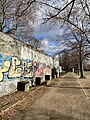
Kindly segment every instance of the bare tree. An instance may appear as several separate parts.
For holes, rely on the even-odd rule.
[[[87,40],[86,42],[86,37],[84,36],[85,35],[80,32],[76,30],[78,29],[72,29],[72,28],[68,30],[67,33],[68,34],[65,34],[64,38],[66,42],[63,44],[65,44],[73,50],[76,50],[77,52],[77,56],[79,60],[80,70],[81,76],[79,77],[84,78],[83,71],[83,64],[84,60],[85,60],[90,57],[90,43],[89,45]]]
[[[50,22],[54,21],[52,22],[59,22],[60,24],[60,26],[65,26],[67,23],[73,27],[77,28],[79,31],[85,35],[87,39],[86,39],[90,45],[89,35],[90,37],[89,31],[90,33],[90,1],[88,0],[65,0],[61,2],[61,0],[45,0],[45,2],[43,2],[40,0],[39,1],[35,1],[38,3],[43,6],[46,6],[45,12],[43,16],[44,23],[47,23],[48,21]],[[83,15],[84,17],[83,16],[84,22],[88,23],[87,24],[84,30],[80,25],[81,24],[77,24],[76,19],[78,16],[80,21],[81,21],[80,18],[82,18]],[[89,29],[86,29],[87,28]]]
[[[79,61],[78,54],[76,49],[70,49],[68,50],[67,49],[63,50],[60,54],[60,58],[59,56],[60,61],[60,65],[64,68],[62,69],[65,70],[66,72],[70,72],[68,71],[72,72],[74,69],[74,72],[78,73],[79,72],[78,65]]]
[[[8,34],[12,34],[16,36],[24,36],[24,37],[28,34],[30,34],[33,30],[33,23],[35,20],[35,7],[36,9],[34,2],[35,4],[35,0],[0,0],[0,31],[3,32],[7,33]]]
[[[66,71],[64,72],[68,72],[70,69],[71,68],[70,63],[70,55],[68,51],[66,50],[65,49],[62,53],[61,62],[61,66],[64,68],[62,69]]]
[[[68,46],[72,48],[73,49],[74,49],[78,50],[78,54],[80,66],[81,79],[82,78],[84,77],[83,72],[83,61],[89,56],[90,52],[89,53],[90,49],[89,50],[90,46],[90,1],[88,0],[65,0],[61,2],[60,0],[56,1],[58,0],[46,0],[46,2],[39,1],[38,3],[42,5],[47,6],[45,10],[45,14],[43,15],[44,23],[51,22],[52,22],[52,21],[56,23],[58,22],[62,27],[65,26],[64,28],[66,29],[70,29],[69,34],[68,33],[66,40],[64,37],[64,43],[68,44]],[[71,38],[69,37],[70,35],[71,37]]]
[[[82,8],[87,16],[90,17],[90,1],[88,0],[80,0],[80,5],[81,3]]]

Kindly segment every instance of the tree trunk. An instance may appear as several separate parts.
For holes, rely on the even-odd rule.
[[[77,66],[77,72],[79,76],[79,63]]]
[[[83,63],[84,62],[80,61],[80,78],[84,78],[83,69]]]
[[[79,53],[80,57],[79,55],[80,59],[80,78],[85,78],[83,72],[83,51],[82,42],[82,38],[80,44],[80,49]]]

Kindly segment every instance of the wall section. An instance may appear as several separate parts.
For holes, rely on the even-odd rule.
[[[51,75],[51,69],[53,66],[53,61],[52,57],[44,54],[39,51],[34,50],[36,49],[31,48],[31,46],[27,44],[20,41],[0,32],[0,95],[6,93],[12,92],[12,91],[16,90],[17,85],[17,81],[24,80],[30,80],[34,78],[34,77],[38,75],[39,76],[44,76],[45,73]]]

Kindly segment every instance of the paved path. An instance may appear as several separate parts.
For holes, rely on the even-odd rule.
[[[44,94],[43,95],[40,99],[36,100],[34,104],[29,107],[29,106],[25,109],[18,112],[20,113],[16,115],[11,118],[13,120],[90,120],[90,100],[84,92],[81,85],[80,84],[79,80],[77,80],[76,76],[72,73],[68,73],[68,74],[63,77],[62,77],[59,79],[58,79],[50,85],[46,87],[46,89],[49,88],[48,90],[49,91]]]

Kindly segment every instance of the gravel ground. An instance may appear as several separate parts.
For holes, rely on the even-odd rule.
[[[47,86],[41,86],[28,92],[15,93],[12,95],[10,96],[14,96],[15,100],[15,101],[20,100],[21,102],[4,113],[2,118],[0,119],[5,120],[90,120],[90,94],[89,90],[90,86],[89,82],[90,83],[89,79],[77,79],[79,78],[76,74],[72,73],[68,73],[62,77],[51,81]],[[4,101],[5,99],[7,104],[8,102],[6,101],[8,100],[4,98]],[[11,98],[9,97],[7,96],[7,98]],[[14,101],[13,98],[12,101]],[[0,104],[3,106],[1,103]],[[3,100],[3,98],[1,99]]]
[[[18,92],[18,91],[14,93],[4,96],[0,98],[0,109],[1,113],[0,116],[0,120],[10,120],[12,116],[13,116],[18,113],[19,110],[24,110],[29,104],[29,108],[36,100],[36,99],[40,98],[42,95],[43,94],[48,90],[43,86],[38,86],[30,88],[30,90],[26,92]]]

